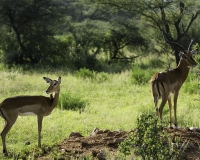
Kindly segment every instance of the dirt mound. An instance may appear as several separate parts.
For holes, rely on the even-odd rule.
[[[184,159],[189,160],[200,160],[200,150],[199,146],[200,142],[200,129],[196,128],[181,128],[179,129],[167,129],[167,131],[170,135],[172,139],[172,141],[175,137],[179,137],[181,142],[187,146],[185,150]]]
[[[114,153],[113,154],[117,152],[118,144],[124,140],[129,134],[129,132],[119,131],[121,130],[116,131],[104,130],[100,130],[97,128],[95,128],[91,134],[91,135],[87,137],[83,137],[80,133],[76,132],[72,132],[69,137],[69,138],[64,140],[59,146],[59,150],[65,154],[66,155],[72,154],[71,155],[71,156],[76,157],[82,157],[89,156],[96,157],[99,159],[104,159],[105,155],[105,148],[110,154]]]
[[[115,154],[118,150],[118,146],[120,142],[124,141],[125,138],[132,132],[134,132],[134,130],[127,132],[119,130],[115,131],[105,130],[100,130],[96,127],[92,132],[90,136],[84,137],[78,132],[72,132],[69,137],[70,138],[65,139],[61,144],[56,147],[59,151],[62,158],[60,159],[70,159],[73,157],[85,157],[87,156],[96,157],[96,159],[101,159],[101,160],[105,159],[105,157],[106,151],[110,155],[115,155]],[[192,129],[186,128],[181,128],[179,129],[166,129],[172,139],[172,140],[177,137],[179,137],[182,144],[187,144],[186,147],[187,145],[186,151],[184,155],[184,159],[192,160],[196,159],[200,159],[200,150],[198,144],[200,144],[200,129],[190,128]],[[47,158],[41,157],[40,160],[43,159],[49,159]],[[48,157],[49,153],[44,157]]]

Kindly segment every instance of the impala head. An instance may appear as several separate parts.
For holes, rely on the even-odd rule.
[[[46,82],[50,84],[50,85],[46,91],[47,94],[55,92],[56,93],[60,91],[61,77],[58,78],[58,80],[51,80],[50,78],[44,77],[43,77]]]
[[[184,61],[185,65],[188,67],[193,67],[197,66],[197,62],[195,61],[193,57],[194,57],[194,56],[197,52],[196,48],[195,50],[190,51],[183,53],[184,52],[180,52],[181,60]]]

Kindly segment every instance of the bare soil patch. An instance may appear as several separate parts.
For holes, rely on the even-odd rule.
[[[101,160],[106,159],[105,152],[106,151],[111,155],[115,155],[118,151],[118,146],[131,132],[135,132],[132,130],[128,132],[118,130],[116,131],[104,130],[100,130],[96,127],[89,136],[82,136],[80,133],[76,132],[72,132],[68,138],[62,141],[62,143],[56,146],[57,149],[60,155],[58,159],[66,159],[79,158],[83,159],[83,157],[87,157],[89,156],[94,158],[95,159],[99,159]],[[188,160],[200,160],[200,151],[199,147],[200,141],[200,129],[194,128],[191,129],[187,128],[181,128],[179,129],[166,129],[172,139],[172,141],[175,137],[179,137],[181,142],[187,144],[187,147],[184,154],[183,155],[183,159]],[[45,156],[38,158],[39,160],[50,159],[51,149]]]

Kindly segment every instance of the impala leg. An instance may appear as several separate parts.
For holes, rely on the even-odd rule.
[[[168,97],[164,95],[163,97],[162,95],[162,101],[160,105],[159,111],[161,123],[162,123],[162,115],[163,109],[166,103],[168,98],[165,97]]]
[[[156,116],[159,116],[159,110],[157,106],[158,104],[158,97],[156,95],[154,98],[154,102],[156,110]]]
[[[171,96],[169,94],[168,101],[169,109],[170,115],[170,119],[169,124],[170,122],[170,128],[172,128],[172,116],[171,112],[172,106],[171,100]]]
[[[42,126],[43,116],[39,116],[37,117],[38,119],[38,147],[41,147],[41,134]]]
[[[178,96],[178,92],[175,92],[174,95],[174,123],[175,127],[178,127],[177,120],[177,116],[176,111],[177,113],[177,102]]]
[[[16,119],[12,119],[12,121],[5,121],[5,126],[2,132],[1,133],[2,142],[3,148],[3,152],[6,157],[8,154],[6,146],[6,140],[5,142],[6,136],[7,134],[15,122],[17,118],[16,116]]]

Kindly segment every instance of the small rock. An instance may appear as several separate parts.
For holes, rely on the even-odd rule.
[[[98,128],[94,128],[91,134],[91,136],[92,136],[96,135],[99,130]]]
[[[123,142],[125,139],[123,138],[116,138],[118,139],[114,139],[113,142],[118,144],[119,143]]]
[[[69,138],[74,137],[84,137],[78,132],[72,132],[69,136]]]
[[[98,153],[96,152],[98,151],[93,150],[92,153],[93,157],[96,157]]]
[[[107,133],[111,131],[110,130],[104,130],[103,133]]]
[[[62,152],[65,152],[65,149],[61,149]]]
[[[87,146],[89,144],[86,142],[81,142],[81,148],[83,148]]]
[[[100,160],[106,160],[105,156],[106,158],[106,156],[103,150],[99,150],[101,151],[97,154],[97,158]]]
[[[118,144],[124,141],[124,138],[116,138],[116,139],[108,141],[107,140],[107,145],[109,145]]]

